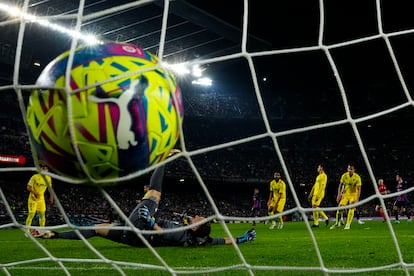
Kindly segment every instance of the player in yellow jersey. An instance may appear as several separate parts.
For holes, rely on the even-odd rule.
[[[270,183],[270,191],[269,198],[267,203],[268,209],[268,214],[271,215],[277,214],[283,212],[286,201],[286,186],[285,182],[281,178],[281,173],[277,171],[274,174],[274,179]],[[273,229],[277,226],[278,230],[283,228],[283,220],[282,215],[276,219],[272,221],[272,225],[268,229]],[[275,221],[278,220],[278,223]]]
[[[341,176],[340,183],[338,189],[337,202],[339,202],[339,206],[344,206],[356,203],[358,202],[360,197],[361,191],[361,184],[362,186],[361,178],[355,171],[355,165],[349,164],[346,172]],[[344,228],[345,230],[349,230],[354,216],[355,208],[348,209],[348,214],[346,224]],[[338,210],[336,214],[336,219],[335,224],[331,226],[331,230],[339,227],[341,218],[343,215],[344,210]]]
[[[318,208],[320,205],[325,195],[325,191],[327,183],[327,176],[324,170],[324,169],[323,165],[319,164],[317,168],[318,175],[316,178],[315,182],[309,195],[309,199],[312,205],[312,208]],[[322,217],[325,221],[326,226],[328,226],[329,222],[328,216],[326,215],[324,211],[320,210],[314,210],[313,213],[314,222],[312,226],[312,227],[316,228],[319,227],[319,218]]]
[[[26,219],[26,227],[28,232],[30,232],[30,228],[32,224],[32,221],[38,211],[39,215],[39,226],[44,227],[46,223],[46,204],[44,195],[47,188],[52,186],[52,181],[50,176],[42,174],[48,172],[48,167],[45,165],[41,165],[41,169],[42,173],[38,173],[33,175],[30,179],[27,185],[27,191],[29,192],[28,203],[28,215]],[[49,198],[51,205],[54,199],[51,193]],[[37,233],[33,233],[36,235]]]

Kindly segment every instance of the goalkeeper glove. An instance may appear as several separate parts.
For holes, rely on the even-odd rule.
[[[237,237],[236,240],[238,244],[241,243],[243,243],[249,241],[254,241],[256,238],[256,233],[255,229],[251,228],[253,229],[248,230],[245,234],[242,235]]]
[[[152,230],[155,224],[155,218],[153,217],[151,217],[150,223],[150,227]]]

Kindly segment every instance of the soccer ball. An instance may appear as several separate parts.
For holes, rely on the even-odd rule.
[[[68,51],[49,63],[39,77],[36,84],[39,89],[31,91],[26,116],[31,142],[38,159],[43,161],[56,173],[75,179],[83,179],[87,178],[99,180],[116,179],[149,167],[165,159],[179,138],[179,127],[183,119],[183,110],[180,90],[172,73],[168,70],[160,68],[147,69],[157,65],[157,57],[141,48],[131,44],[109,43],[101,45],[78,47],[73,56],[73,62],[70,72],[70,80],[66,81],[66,68],[71,55]]]

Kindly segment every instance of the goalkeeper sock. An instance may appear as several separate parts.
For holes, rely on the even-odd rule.
[[[162,184],[164,173],[164,166],[159,166],[161,167],[156,168],[151,177],[150,182],[150,189],[157,190],[155,191],[161,192],[162,190]]]
[[[80,240],[80,238],[76,232],[74,231],[68,231],[64,232],[55,232],[54,238],[69,239]],[[95,231],[95,230],[92,229],[90,230],[79,230],[80,233],[87,239],[98,235],[97,234]]]

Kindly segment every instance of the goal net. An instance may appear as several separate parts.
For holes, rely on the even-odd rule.
[[[411,54],[413,43],[414,22],[409,4],[382,1],[344,2],[322,1],[290,1],[270,3],[262,1],[231,1],[232,9],[224,8],[222,1],[177,0],[173,1],[126,0],[112,1],[26,1],[0,2],[0,103],[0,243],[0,268],[6,275],[21,274],[31,271],[54,274],[118,273],[122,275],[153,273],[177,274],[270,275],[277,273],[304,274],[359,273],[410,274],[414,266],[410,225],[413,205],[407,202],[405,213],[399,208],[399,221],[393,206],[395,199],[414,191],[413,159],[413,64]],[[182,93],[184,114],[178,146],[183,152],[162,162],[166,167],[163,194],[157,216],[180,222],[186,216],[204,215],[212,225],[212,236],[236,237],[254,226],[258,238],[250,243],[198,248],[153,247],[148,242],[143,248],[134,248],[120,244],[83,238],[79,241],[42,240],[26,234],[27,196],[26,185],[32,174],[40,171],[39,162],[30,145],[26,112],[30,91],[36,89],[36,79],[49,62],[65,51],[73,53],[78,45],[99,43],[101,41],[114,41],[135,44],[159,57],[161,66],[174,69]],[[118,229],[130,229],[129,214],[144,194],[143,187],[148,182],[152,167],[118,179],[114,187],[98,181],[89,186],[89,179],[75,181],[52,171],[48,173],[52,178],[55,203],[47,206],[46,228],[39,227],[38,218],[34,218],[32,229],[60,231],[66,230],[96,229],[96,224],[110,222],[127,222]],[[329,226],[333,225],[337,211],[354,208],[361,225],[355,219],[349,230],[312,227],[312,208],[307,199],[316,179],[318,164],[324,164],[328,178],[325,196],[320,207],[330,217]],[[355,164],[356,171],[362,178],[362,193],[359,201],[349,206],[339,208],[336,198],[340,178],[350,163]],[[287,201],[282,213],[268,214],[269,185],[275,171],[280,171],[287,188]],[[262,206],[258,215],[251,212],[254,188],[260,190]],[[396,190],[395,174],[400,174],[409,185],[403,190]],[[285,222],[283,228],[270,230],[268,222],[281,218]],[[383,179],[391,193],[382,195],[377,188],[378,179]],[[378,216],[376,204],[385,209],[385,219]],[[145,232],[135,229],[138,236]]]

